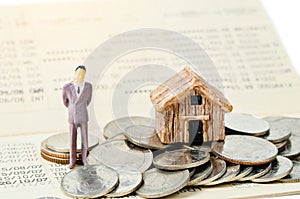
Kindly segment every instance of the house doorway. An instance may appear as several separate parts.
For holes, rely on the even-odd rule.
[[[201,145],[203,142],[203,124],[201,120],[190,120],[189,123],[188,127],[189,137],[189,144],[196,145]]]

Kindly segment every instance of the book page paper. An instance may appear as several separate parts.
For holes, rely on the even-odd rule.
[[[130,6],[126,1],[118,0],[114,1],[105,0],[101,1],[76,3],[64,3],[0,7],[0,111],[0,136],[1,159],[0,164],[1,198],[19,197],[24,198],[35,198],[48,196],[66,198],[60,190],[60,179],[67,170],[65,165],[52,164],[42,159],[39,154],[39,146],[41,141],[55,132],[68,131],[67,111],[62,102],[62,86],[72,80],[75,67],[85,62],[88,56],[102,43],[120,33],[143,28],[155,28],[176,31],[192,39],[203,48],[217,68],[221,77],[225,94],[234,107],[234,111],[256,114],[260,116],[275,115],[300,115],[300,106],[297,105],[300,99],[300,81],[267,15],[258,0],[213,0],[209,1],[199,0],[178,1],[174,0],[131,0]],[[103,127],[111,120],[123,116],[114,114],[112,106],[113,93],[118,91],[117,85],[121,79],[133,69],[143,65],[152,64],[169,66],[175,71],[179,71],[189,63],[173,54],[152,49],[147,49],[129,53],[115,60],[94,87],[94,103],[98,126],[93,126],[96,135],[100,137]],[[203,188],[188,188],[170,198],[232,198],[299,193],[299,183],[283,184],[241,184],[236,183],[227,185]],[[156,85],[145,85],[145,87],[134,90],[123,90],[123,95],[131,95],[127,111],[132,115],[154,116],[148,94]],[[150,80],[145,77],[135,77],[125,83],[125,87],[132,82],[146,82]],[[164,75],[160,79],[161,83],[170,77]]]
[[[224,2],[220,0],[209,1],[200,1],[192,0],[185,2],[167,0],[163,1],[141,1],[133,0],[132,6],[123,1],[103,1],[80,3],[69,3],[38,5],[10,6],[1,6],[0,35],[0,54],[1,76],[0,83],[1,135],[7,135],[25,133],[35,133],[67,130],[66,108],[62,105],[61,94],[62,86],[73,79],[74,68],[85,61],[89,54],[102,43],[115,35],[128,31],[146,27],[166,29],[176,31],[190,38],[199,44],[207,53],[217,68],[223,83],[225,94],[234,107],[234,111],[257,114],[261,116],[270,115],[295,115],[300,113],[300,106],[295,106],[300,99],[300,85],[299,80],[270,21],[262,7],[259,1],[246,0],[241,2],[234,0]],[[108,121],[113,119],[111,100],[111,92],[121,77],[137,66],[148,64],[161,64],[166,65],[178,71],[188,64],[174,55],[153,50],[146,50],[131,53],[116,60],[94,88],[98,87],[94,100],[99,110],[98,122],[101,130]],[[134,106],[142,106],[149,110],[152,106],[149,101],[149,92],[156,86],[154,85],[142,92],[132,95],[132,99],[136,99],[136,103],[131,106],[129,112],[140,115],[150,115],[149,111],[140,111]],[[143,82],[147,80],[135,78],[131,80]],[[161,82],[170,77],[163,76]],[[136,92],[129,90],[129,95]]]

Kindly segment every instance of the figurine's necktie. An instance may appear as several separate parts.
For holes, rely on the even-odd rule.
[[[77,92],[79,95],[80,91],[80,87],[78,86]]]

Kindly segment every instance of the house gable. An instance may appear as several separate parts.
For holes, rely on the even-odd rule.
[[[229,112],[232,110],[232,106],[224,96],[221,92],[207,82],[196,73],[188,67],[185,67],[184,69],[151,92],[150,98],[155,108],[158,112],[161,112],[169,106],[175,103],[178,103],[181,97],[185,95],[192,90],[196,88],[199,89],[199,93],[202,93],[202,95],[209,99],[214,103],[218,104],[225,112]]]

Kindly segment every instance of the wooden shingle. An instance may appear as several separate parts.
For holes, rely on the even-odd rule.
[[[168,80],[151,92],[150,98],[157,111],[161,112],[168,108],[171,105],[177,102],[180,97],[186,95],[184,94],[188,92],[196,87],[199,88],[201,93],[202,93],[213,102],[219,105],[226,112],[232,111],[232,106],[222,93],[217,89],[211,85],[189,67],[185,67],[184,69]]]

